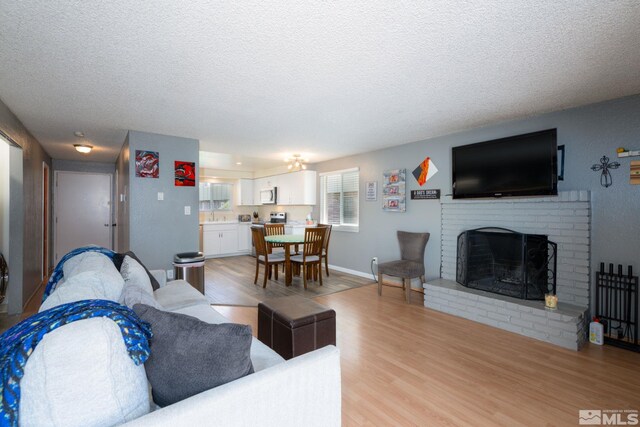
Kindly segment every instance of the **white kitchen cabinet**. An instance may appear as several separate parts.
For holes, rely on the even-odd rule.
[[[254,205],[260,205],[260,190],[277,187],[277,205],[316,205],[317,194],[317,171],[304,170],[300,171],[254,179],[252,192]]]
[[[254,180],[250,179],[239,179],[236,185],[236,200],[238,206],[249,206],[259,204],[259,198],[257,202],[254,194]]]
[[[238,246],[237,248],[238,252],[243,252],[245,253],[250,252],[251,248],[252,238],[251,236],[250,223],[239,223],[238,226]]]
[[[308,171],[304,170],[279,176],[279,188],[278,205],[316,205],[316,191],[317,173],[314,171]]]
[[[253,198],[255,202],[256,206],[261,204],[260,200],[260,191],[265,188],[266,184],[266,178],[258,178],[253,180]]]
[[[203,250],[205,257],[209,257],[230,254],[236,254],[239,252],[238,247],[238,224],[203,224]]]

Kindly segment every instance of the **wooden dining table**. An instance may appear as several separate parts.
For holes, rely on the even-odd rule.
[[[265,236],[265,241],[268,243],[275,243],[284,245],[285,259],[285,285],[290,286],[292,282],[292,269],[290,255],[290,249],[292,245],[298,245],[304,243],[304,234],[286,234],[282,235],[275,235]]]

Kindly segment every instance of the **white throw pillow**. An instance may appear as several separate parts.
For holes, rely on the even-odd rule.
[[[124,281],[110,258],[103,254],[96,252],[86,252],[75,256],[63,263],[63,276],[52,293],[43,303],[39,311],[43,311],[62,304],[87,299],[104,299],[118,301],[122,292]]]
[[[142,265],[134,259],[128,256],[125,256],[120,269],[120,273],[125,283],[125,287],[134,286],[147,293],[152,296],[154,291],[147,273]]]
[[[61,327],[46,335],[28,359],[21,382],[21,394],[19,420],[21,426],[109,426],[118,425],[142,416],[150,411],[150,401],[144,365],[136,366],[128,354],[119,327],[108,318],[93,318],[74,322]]]
[[[87,271],[102,271],[111,266],[117,272],[112,260],[107,256],[101,253],[92,251],[86,251],[71,258],[64,263],[62,268],[64,277],[68,279],[79,273]]]
[[[145,304],[160,310],[165,310],[156,300],[151,282],[147,273],[143,266],[136,260],[128,256],[125,256],[120,269],[120,273],[124,280],[124,287],[118,302],[132,309],[135,304]]]
[[[56,287],[54,291],[42,304],[39,311],[43,311],[66,303],[90,299],[102,299],[114,301],[118,301],[122,293],[124,281],[119,274],[114,275],[107,272],[84,271],[66,279]],[[117,274],[117,269],[113,268]]]

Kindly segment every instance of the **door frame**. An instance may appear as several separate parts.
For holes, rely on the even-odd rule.
[[[8,245],[10,251],[5,255],[10,271],[10,283],[7,290],[6,302],[8,315],[19,314],[23,312],[23,304],[25,296],[23,295],[24,233],[24,191],[24,180],[23,165],[24,153],[22,147],[12,138],[0,129],[0,143],[9,143],[9,172],[10,176],[9,195],[10,204]]]
[[[42,163],[42,218],[42,235],[41,233],[42,242],[41,279],[44,279],[48,273],[50,265],[50,240],[48,236],[51,236],[50,229],[51,222],[50,219],[51,215],[50,184],[50,167],[44,160]]]
[[[55,219],[53,222],[53,241],[54,255],[56,251],[57,237],[58,232],[57,228],[58,206],[57,202],[58,198],[58,177],[60,173],[76,174],[83,175],[103,175],[109,177],[109,229],[110,237],[109,237],[111,248],[106,248],[113,250],[113,227],[111,226],[113,219],[113,173],[91,172],[56,170],[54,172],[54,187],[53,210],[53,214]]]

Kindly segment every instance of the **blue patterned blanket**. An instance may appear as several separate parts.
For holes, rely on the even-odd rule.
[[[102,253],[112,259],[114,258],[115,252],[105,248],[97,246],[86,246],[75,249],[63,256],[56,266],[48,281],[43,295],[42,302],[44,302],[49,295],[54,291],[58,283],[63,277],[63,266],[66,261],[73,257],[82,253],[92,251]]]
[[[39,313],[22,321],[0,335],[0,427],[18,425],[18,420],[20,396],[20,381],[24,374],[24,368],[29,357],[33,352],[37,345],[47,333],[67,324],[80,320],[98,317],[106,317],[114,321],[119,327],[129,355],[136,365],[144,363],[150,355],[149,341],[152,336],[150,325],[142,320],[130,309],[113,301],[103,300],[84,300],[76,302],[64,304]]]

